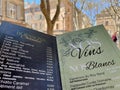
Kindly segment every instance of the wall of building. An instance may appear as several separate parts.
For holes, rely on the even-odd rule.
[[[43,15],[41,11],[40,13],[40,6],[34,3],[33,4],[29,4],[29,6],[25,8],[25,22],[29,24],[29,28],[31,28],[38,31],[45,32],[45,20]]]
[[[116,24],[114,19],[112,18],[110,17],[112,16],[106,15],[102,16],[97,16],[96,23],[98,25],[99,25],[103,24],[106,29],[111,36],[115,31],[116,33]]]
[[[25,24],[24,20],[25,22],[24,12],[24,0],[0,0],[1,4],[0,2],[1,6],[0,4],[1,10],[2,14],[1,12],[1,18],[2,20],[11,22],[17,24],[24,26]]]
[[[74,18],[73,12],[74,14],[73,10],[74,12],[74,7],[72,3],[68,0],[62,0],[61,2],[60,13],[58,18],[56,22],[55,23],[54,30],[53,28],[54,32],[54,35],[57,35],[62,34],[66,32],[74,31],[75,30],[74,27],[73,16]],[[40,8],[40,6],[39,5],[34,5],[36,4],[34,3],[30,4],[25,4],[27,5],[25,9],[25,16],[26,20],[25,18],[26,23],[28,23],[31,27],[32,28],[39,31],[46,33],[47,28],[47,24],[45,19],[44,16],[40,10],[36,11],[38,12],[34,11],[33,13],[35,14],[30,13],[32,12],[27,12],[30,10],[28,9],[35,8],[35,7],[36,6],[36,8]],[[50,11],[51,9],[50,15],[51,13],[51,20],[54,16],[56,11],[57,1],[58,0],[50,0],[51,7]],[[34,15],[41,15],[43,18],[42,19],[34,20]],[[90,20],[84,15],[83,14],[84,18],[83,16],[84,22],[88,21],[87,22]],[[84,27],[86,27],[86,24],[87,23],[84,23],[80,22],[81,28],[83,25],[84,24],[85,24]],[[81,21],[83,20],[78,20]]]
[[[72,22],[72,18],[73,16],[72,16],[72,6],[71,5],[70,2],[68,3],[68,1],[67,0],[66,1],[63,1],[61,3],[60,13],[58,18],[55,24],[55,26],[54,26],[54,35],[58,35],[58,34],[61,34],[73,30],[73,24],[72,24],[73,22]],[[31,26],[31,28],[38,30],[39,31],[46,33],[46,30],[47,30],[47,24],[46,24],[46,20],[45,20],[44,16],[40,10],[36,12],[36,11],[34,11],[34,14],[31,13],[31,12],[27,12],[27,10],[29,10],[30,8],[35,8],[34,6],[36,6],[36,8],[39,8],[39,5],[38,6],[34,5],[35,3],[33,5],[32,4],[30,5],[28,4],[28,6],[25,8],[25,17],[26,19],[25,19],[26,23],[28,23]],[[51,12],[50,13],[51,13],[51,19],[54,17],[56,11],[56,6],[57,6],[57,0],[52,0],[50,2],[53,5],[51,6]],[[41,15],[43,17],[42,20],[41,19],[38,19],[38,20],[34,20],[34,15]],[[35,24],[36,28],[34,27]],[[53,3],[53,2],[55,2]],[[38,24],[38,23],[40,23]],[[29,19],[28,18],[29,18]]]
[[[106,29],[112,38],[112,35],[117,32],[117,35],[116,35],[118,38],[117,42],[116,42],[118,47],[120,48],[120,40],[119,36],[120,38],[119,32],[120,34],[120,20],[117,15],[116,15],[112,17],[111,16],[111,15],[108,11],[104,10],[99,14],[97,15],[96,22],[97,25],[103,24]],[[110,9],[110,8],[109,7],[109,9]]]

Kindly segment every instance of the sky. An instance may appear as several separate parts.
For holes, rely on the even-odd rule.
[[[40,3],[40,0],[24,0],[24,2],[29,2],[30,3],[34,2],[38,4]]]
[[[82,12],[85,14],[90,18],[92,24],[95,25],[96,24],[96,16],[97,14],[100,14],[101,11],[104,10],[105,8],[109,7],[109,4],[106,2],[104,0],[102,1],[102,0],[86,0],[85,5],[84,5],[84,9],[82,9]],[[78,3],[78,5],[77,5],[81,9],[82,6],[84,4],[82,3],[82,5],[81,5],[81,3]],[[88,9],[88,8],[90,5],[94,5],[91,7],[91,9]],[[86,2],[88,3],[93,3],[89,5],[89,4],[86,4]],[[104,2],[103,1],[104,1]]]

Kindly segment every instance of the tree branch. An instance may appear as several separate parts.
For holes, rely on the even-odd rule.
[[[50,2],[46,0],[47,8],[47,12],[50,17]]]
[[[84,0],[82,5],[81,8],[81,12],[83,10],[86,0]]]
[[[50,21],[51,19],[50,20],[50,15],[48,14],[47,9],[45,3],[45,1],[43,0],[41,0],[41,2],[40,6],[41,10],[44,15],[46,19],[46,21]]]
[[[58,17],[60,12],[60,0],[58,0],[57,9],[56,7],[56,12],[52,20],[53,25],[54,24]]]

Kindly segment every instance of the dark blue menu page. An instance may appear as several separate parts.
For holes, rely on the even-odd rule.
[[[56,45],[56,38],[52,36],[26,28],[19,26],[6,22],[2,22],[1,26],[0,27],[0,90],[61,90],[60,78],[59,71],[58,59]]]

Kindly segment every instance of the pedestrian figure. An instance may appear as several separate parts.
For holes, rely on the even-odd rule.
[[[112,36],[112,39],[116,44],[117,40],[117,32],[115,32]]]

